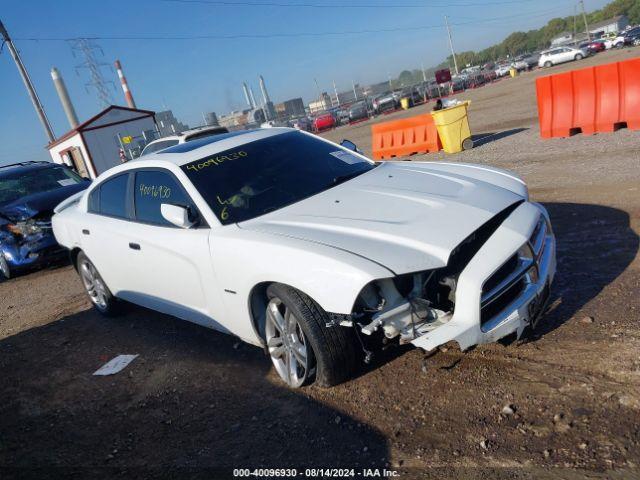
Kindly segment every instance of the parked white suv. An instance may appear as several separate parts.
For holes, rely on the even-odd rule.
[[[179,144],[194,140],[221,134],[228,133],[227,127],[215,126],[209,127],[201,127],[185,131],[178,134],[161,138],[148,143],[142,151],[140,156],[144,156]]]
[[[539,67],[550,67],[557,64],[576,60],[580,60],[588,56],[588,52],[586,50],[569,47],[558,47],[549,50],[543,51],[540,56],[538,64]]]

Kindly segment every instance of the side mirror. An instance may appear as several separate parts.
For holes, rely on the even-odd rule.
[[[342,146],[350,150],[359,153],[363,153],[357,148],[356,144],[349,140],[345,139],[343,139],[340,144]]]
[[[187,229],[193,226],[194,222],[190,220],[189,210],[187,207],[163,203],[161,206],[161,213],[164,219],[170,223],[180,228]]]

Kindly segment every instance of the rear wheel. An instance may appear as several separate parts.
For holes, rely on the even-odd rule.
[[[108,316],[116,315],[118,308],[117,300],[112,294],[108,288],[94,265],[83,252],[79,252],[76,262],[77,269],[89,298],[96,309],[102,314]]]
[[[271,284],[266,291],[269,299],[266,310],[265,338],[270,357],[280,378],[292,388],[298,388],[313,381],[321,386],[332,386],[348,379],[353,372],[356,364],[356,352],[351,331],[344,327],[327,327],[330,317],[318,304],[305,294],[291,287],[281,284]]]
[[[552,62],[550,61],[546,61],[544,64],[545,68],[546,66],[547,68],[552,66]]]

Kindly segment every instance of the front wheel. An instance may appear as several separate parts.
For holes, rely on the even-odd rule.
[[[356,352],[351,331],[344,327],[326,327],[330,320],[329,315],[315,302],[305,294],[289,286],[275,283],[267,288],[268,303],[266,309],[265,338],[269,354],[279,377],[293,389],[313,382],[324,387],[333,386],[349,378],[356,366]]]
[[[576,54],[575,56],[575,60],[577,61],[582,59],[583,57],[584,56],[580,54]]]
[[[89,298],[98,312],[106,316],[112,316],[118,313],[118,307],[117,300],[112,294],[108,288],[94,265],[82,251],[77,255],[76,267]]]
[[[0,251],[0,282],[11,278],[11,271],[9,266],[8,263],[4,257],[4,256]]]

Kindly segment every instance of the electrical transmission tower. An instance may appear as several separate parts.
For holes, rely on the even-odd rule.
[[[100,103],[104,106],[108,106],[113,103],[112,90],[115,91],[115,85],[113,81],[106,80],[102,73],[102,68],[107,67],[113,72],[110,63],[102,62],[97,59],[95,52],[99,52],[101,56],[105,56],[102,48],[90,39],[82,38],[70,40],[70,44],[74,57],[80,57],[83,61],[75,67],[77,74],[82,68],[89,71],[90,80],[84,85],[88,92],[90,87],[95,89]]]

